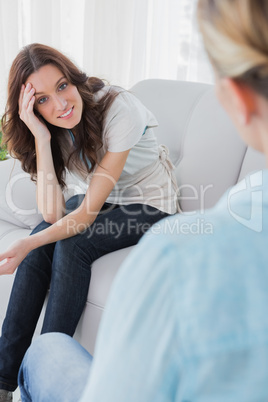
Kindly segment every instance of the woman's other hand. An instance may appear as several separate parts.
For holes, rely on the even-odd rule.
[[[36,140],[41,139],[45,139],[50,140],[51,136],[49,130],[41,119],[36,114],[34,110],[35,96],[35,90],[29,82],[26,86],[22,84],[22,86],[19,98],[19,114],[20,118],[26,125],[32,133],[36,139]]]
[[[22,239],[22,240],[17,241],[5,252],[1,254],[0,255],[0,275],[8,275],[13,274],[18,266],[31,250],[28,245],[26,239]]]

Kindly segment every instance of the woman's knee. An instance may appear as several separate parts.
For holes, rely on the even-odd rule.
[[[54,361],[60,360],[62,348],[69,345],[72,338],[65,334],[61,333],[47,333],[42,335],[35,339],[27,351],[24,357],[21,367],[21,371],[29,373],[33,373],[40,372],[41,368],[42,368],[43,373],[50,370],[49,369],[52,357]]]
[[[32,235],[46,229],[50,226],[51,226],[51,224],[43,220],[42,222],[41,222],[32,230],[31,235]]]
[[[81,204],[85,196],[85,194],[78,194],[73,196],[66,202],[66,206],[65,210],[66,214],[68,214],[78,208]]]
[[[47,395],[53,386],[51,378],[51,372],[55,372],[55,377],[57,377],[57,370],[64,374],[64,366],[69,363],[66,358],[64,351],[69,351],[72,343],[72,338],[64,334],[58,333],[48,333],[38,337],[29,348],[24,357],[19,373],[18,380],[22,395],[26,395],[26,400],[44,400],[40,397],[43,395]]]
[[[66,267],[70,265],[74,266],[80,265],[84,267],[90,267],[93,261],[98,258],[97,250],[93,241],[92,243],[92,239],[88,238],[86,233],[80,233],[80,234],[58,241],[56,244],[54,252],[54,261],[61,261],[61,267],[64,261]]]
[[[59,333],[47,333],[37,338],[27,351],[20,369],[19,378],[19,384],[23,395],[27,396],[26,400],[48,400],[52,401],[67,400],[71,400],[76,401],[80,399],[90,372],[92,361],[92,356],[77,342],[69,336]]]

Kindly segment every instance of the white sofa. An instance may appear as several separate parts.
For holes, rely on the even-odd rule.
[[[179,194],[181,209],[186,212],[212,207],[226,189],[241,179],[250,171],[265,167],[264,156],[246,147],[242,142],[231,122],[216,100],[213,86],[204,84],[164,80],[151,79],[140,82],[131,89],[155,115],[160,123],[156,131],[159,141],[169,147],[171,158],[176,167],[176,174],[180,191]],[[43,218],[38,214],[35,199],[35,186],[21,169],[18,162],[9,159],[0,163],[0,253],[4,250],[15,240],[29,235],[31,229]],[[103,256],[92,265],[92,277],[86,305],[75,335],[76,339],[92,353],[100,320],[111,284],[122,262],[131,251],[132,247]],[[2,326],[13,280],[13,276],[0,276],[0,323]],[[66,199],[75,192],[81,192],[76,181],[70,175],[69,180],[69,190],[66,195]],[[42,315],[37,326],[36,335],[40,330]]]

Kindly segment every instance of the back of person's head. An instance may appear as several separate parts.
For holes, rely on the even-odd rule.
[[[219,77],[226,77],[238,80],[245,83],[258,93],[268,98],[268,0],[199,0],[198,5],[198,17],[200,29],[203,37],[205,47],[212,64]]]

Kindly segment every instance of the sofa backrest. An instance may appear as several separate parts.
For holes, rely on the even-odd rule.
[[[167,145],[170,151],[170,157],[176,168],[175,172],[179,187],[179,198],[181,209],[185,211],[199,210],[212,207],[226,190],[251,171],[264,168],[265,164],[263,155],[249,148],[244,144],[228,116],[219,103],[215,95],[213,85],[197,83],[157,79],[149,79],[137,83],[131,90],[154,114],[160,124],[156,131],[159,143]]]

